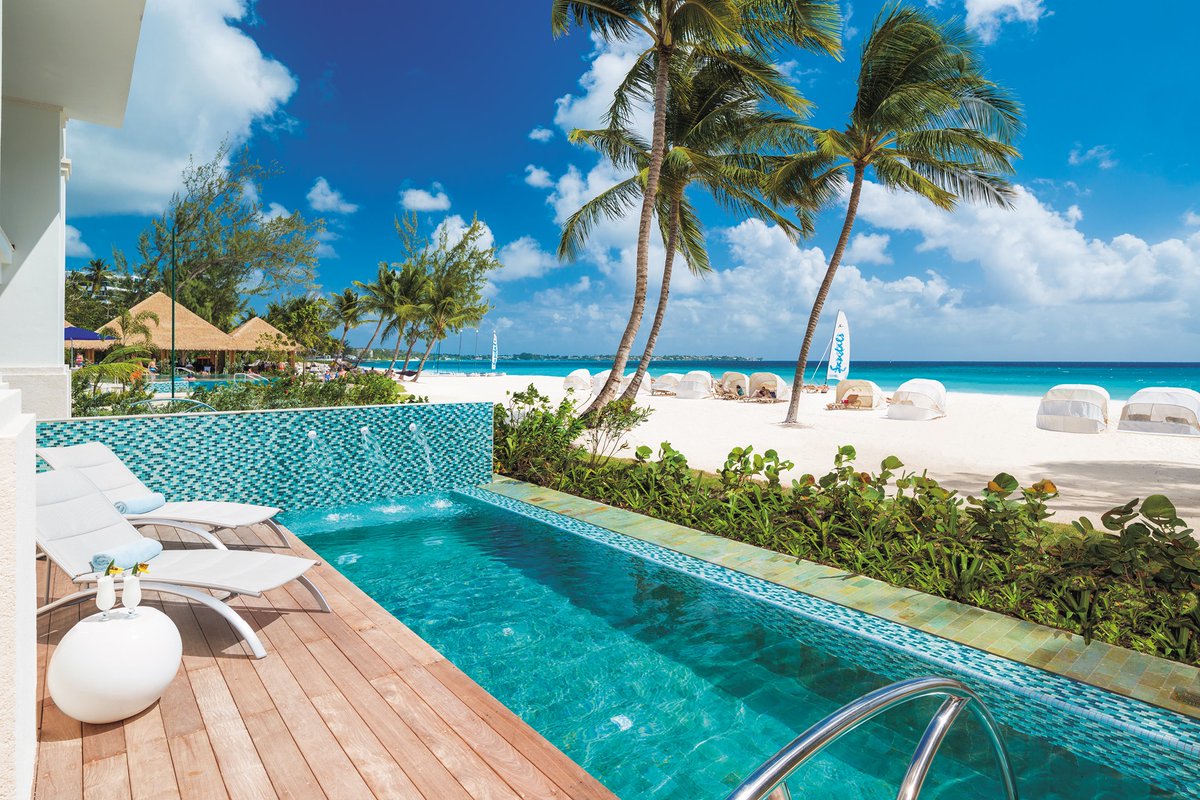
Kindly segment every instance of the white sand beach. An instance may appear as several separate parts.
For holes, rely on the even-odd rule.
[[[885,456],[897,455],[910,470],[924,470],[950,487],[975,494],[996,472],[1009,472],[1025,485],[1044,477],[1054,480],[1063,496],[1054,503],[1056,521],[1065,522],[1086,513],[1097,522],[1099,514],[1130,499],[1163,492],[1174,501],[1184,519],[1200,525],[1200,439],[1109,431],[1094,435],[1047,432],[1033,426],[1038,397],[949,392],[948,417],[930,422],[888,420],[882,411],[825,411],[833,395],[804,395],[800,426],[784,426],[785,405],[708,400],[682,400],[671,397],[644,397],[644,403],[656,409],[649,421],[635,432],[631,443],[656,447],[664,440],[686,454],[692,467],[719,470],[732,446],[751,445],[759,451],[772,447],[796,464],[792,475],[828,472],[837,446],[851,444],[858,450],[860,467],[874,470]],[[407,388],[436,402],[503,401],[508,393],[532,385],[555,400],[563,397],[562,377],[499,376],[495,377],[453,377],[427,374]],[[1109,410],[1115,425],[1122,403],[1114,402]]]

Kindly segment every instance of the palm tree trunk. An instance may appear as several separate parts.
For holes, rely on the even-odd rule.
[[[428,345],[420,361],[416,374],[414,378],[414,382],[418,381],[423,371],[426,361],[430,354],[437,340],[431,332]]]
[[[372,335],[368,343],[359,354],[355,364],[356,369],[359,366],[365,353],[370,350],[376,338],[383,323],[383,316],[382,313],[377,323],[377,326]]]
[[[338,358],[340,359],[345,351],[345,342],[348,335],[349,326],[344,324],[342,336],[339,341],[338,350]]]
[[[670,208],[671,219],[666,248],[662,281],[656,312],[638,368],[632,380],[622,396],[622,400],[635,401],[642,381],[646,374],[653,355],[654,347],[664,319],[669,295],[673,263],[680,226],[679,219],[679,201],[673,198]]]
[[[815,299],[798,359],[785,425],[797,421],[799,400],[804,386],[804,377],[809,353],[823,307],[828,295],[848,241],[855,219],[864,177],[864,165],[855,163],[854,168],[854,176],[845,219],[842,230],[825,275]]]
[[[409,365],[416,342],[416,337],[409,339],[409,345],[405,355],[403,368],[404,372],[408,370]]]
[[[392,358],[386,373],[389,376],[393,374],[395,364],[398,359],[399,351],[403,343],[402,333],[403,329],[403,325],[397,326],[396,339],[396,344],[394,349]]]
[[[665,138],[667,95],[671,47],[659,45],[657,49],[657,60],[652,143],[638,237],[633,307],[618,348],[610,374],[599,394],[584,413],[589,414],[604,407],[615,397],[644,314],[648,280],[648,254],[651,230],[660,176],[666,148]]]

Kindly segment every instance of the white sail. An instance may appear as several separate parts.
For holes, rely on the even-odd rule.
[[[491,370],[495,371],[497,366],[498,358],[498,341],[496,332],[494,330],[492,340],[491,363]]]
[[[827,370],[827,382],[840,381],[848,377],[850,369],[850,334],[848,321],[844,312],[838,311],[834,332],[832,340]]]

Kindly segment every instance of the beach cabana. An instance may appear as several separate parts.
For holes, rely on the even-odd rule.
[[[675,390],[675,397],[682,399],[703,399],[712,397],[714,393],[714,382],[712,377],[707,371],[690,371],[679,382]]]
[[[1107,429],[1109,394],[1103,387],[1087,384],[1061,384],[1050,389],[1042,398],[1036,415],[1036,426],[1041,429],[1069,433],[1099,433]]]
[[[645,375],[638,387],[637,395],[650,395],[652,392],[652,380],[649,375]],[[618,395],[622,395],[627,389],[637,372],[628,372],[621,381],[619,386]]]
[[[653,394],[670,395],[675,394],[678,387],[684,376],[678,373],[667,373],[654,379],[652,387]]]
[[[174,347],[177,353],[191,352],[212,354],[217,362],[216,357],[237,349],[230,336],[177,302],[173,305],[175,309],[175,338]],[[160,358],[172,350],[172,300],[163,292],[157,292],[129,309],[130,315],[135,317],[142,311],[152,311],[158,318],[157,326],[151,319],[146,322],[150,332],[150,348],[159,352]],[[119,317],[110,321],[103,327],[120,336]]]
[[[893,395],[887,414],[889,418],[896,419],[926,421],[946,416],[947,394],[944,385],[938,381],[926,379],[912,379],[902,384]]]
[[[744,373],[736,372],[725,372],[717,383],[715,389],[717,395],[727,399],[740,399],[749,395],[749,376]]]
[[[750,399],[776,401],[790,400],[791,386],[778,375],[773,373],[758,372],[750,375],[748,383],[748,395]]]
[[[1124,405],[1118,427],[1122,431],[1179,435],[1200,436],[1200,393],[1190,389],[1174,387],[1149,387],[1137,391]]]
[[[612,370],[606,370],[598,373],[591,378],[591,395],[598,395],[607,381]]]
[[[299,349],[298,345],[289,338],[285,334],[262,318],[256,316],[250,318],[230,332],[228,336],[232,342],[232,350],[241,352],[272,351],[294,352]]]
[[[829,407],[856,410],[870,410],[882,407],[886,402],[886,396],[882,389],[872,381],[860,379],[841,380],[837,386],[835,395],[836,403]]]
[[[590,392],[592,385],[592,378],[590,372],[585,369],[577,369],[568,374],[564,380],[563,387],[564,391],[574,391],[578,393]]]

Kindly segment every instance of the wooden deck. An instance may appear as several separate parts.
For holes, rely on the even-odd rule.
[[[233,604],[259,632],[269,655],[255,661],[224,620],[205,608],[148,594],[148,603],[162,609],[177,624],[184,641],[183,667],[159,703],[132,719],[104,726],[82,724],[60,713],[44,690],[45,665],[58,639],[92,604],[56,611],[39,621],[39,740],[35,797],[44,800],[63,798],[335,798],[423,798],[427,800],[541,798],[616,800],[603,786],[331,567],[322,564],[310,573],[333,607],[333,614],[315,612],[312,599],[302,587],[286,587],[259,598],[238,598]],[[229,545],[256,546],[273,538],[247,529],[225,538]],[[54,597],[69,593],[67,578],[55,570],[51,577]],[[161,539],[184,547],[168,530],[158,530]],[[312,554],[293,537],[295,553]],[[39,598],[46,570],[39,564]]]

